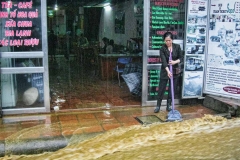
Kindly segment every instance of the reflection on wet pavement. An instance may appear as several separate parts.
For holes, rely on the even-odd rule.
[[[148,115],[146,116],[140,116],[136,117],[136,121],[137,119],[140,123],[145,125],[154,123],[158,123],[165,122],[156,116],[154,115]]]
[[[108,103],[107,107],[97,110],[76,111],[72,112],[57,112],[50,114],[27,115],[11,116],[7,116],[0,120],[0,147],[0,156],[4,156],[6,154],[28,154],[26,153],[37,154],[42,153],[45,151],[55,151],[68,145],[72,137],[86,137],[90,134],[100,134],[115,128],[131,126],[141,124],[136,119],[136,117],[151,116],[156,116],[161,120],[165,121],[167,113],[166,108],[162,107],[160,112],[156,114],[153,113],[154,107],[138,107],[112,108]],[[201,117],[205,114],[215,114],[215,112],[200,105],[196,105],[194,106],[179,106],[175,107],[182,113],[184,121],[185,120],[189,119],[189,116],[185,116],[185,114],[192,114],[197,117]],[[151,123],[157,122],[150,118],[147,120]],[[194,118],[194,116],[190,117],[190,118]]]
[[[86,160],[91,159],[164,159],[237,159],[240,155],[239,149],[240,119],[236,119],[228,120],[222,117],[206,115],[202,118],[192,119],[179,122],[156,123],[146,126],[138,125],[127,127],[123,127],[111,130],[107,132],[93,135],[83,140],[85,135],[82,135],[83,137],[74,136],[68,140],[70,141],[68,146],[55,152],[48,152],[36,155],[26,155],[5,157],[1,159],[32,159],[38,160],[47,159],[82,159]]]

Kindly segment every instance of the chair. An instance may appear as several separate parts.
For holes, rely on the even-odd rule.
[[[114,70],[117,72],[118,76],[119,87],[120,85],[121,87],[120,82],[120,74],[122,74],[124,70],[126,64],[131,63],[132,59],[131,57],[121,57],[119,58],[118,58],[116,66]]]

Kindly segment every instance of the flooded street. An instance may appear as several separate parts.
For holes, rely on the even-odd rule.
[[[114,129],[87,140],[78,142],[74,135],[70,140],[70,144],[66,147],[55,152],[35,155],[7,156],[0,159],[7,160],[18,159],[28,160],[36,159],[34,160],[51,159],[75,159],[77,160],[82,159],[86,160],[91,159],[134,159],[238,159],[240,156],[240,150],[239,145],[240,141],[239,137],[240,133],[240,119],[234,119],[230,120],[220,117],[214,117],[206,114],[205,117],[201,118],[188,120],[181,122],[161,123],[144,126],[134,126],[123,128]]]

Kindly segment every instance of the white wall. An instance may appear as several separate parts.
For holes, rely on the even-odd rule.
[[[56,11],[56,16],[55,18],[57,19],[51,19],[55,21],[55,24],[54,22],[53,27],[55,30],[54,29],[55,34],[64,35],[66,34],[66,24],[67,26],[66,21],[66,14],[65,10],[60,10]]]
[[[126,46],[127,42],[130,38],[136,38],[136,18],[134,12],[134,0],[130,0],[130,1],[123,3],[117,6],[113,6],[110,10],[103,9],[100,22],[99,37],[100,42],[102,38],[105,37],[109,38],[114,40],[115,44],[122,45]],[[118,11],[125,11],[125,34],[116,34],[115,31],[115,13]]]

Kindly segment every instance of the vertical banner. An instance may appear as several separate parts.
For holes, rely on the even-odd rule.
[[[225,96],[240,99],[240,43],[240,2],[236,0],[211,0],[211,6],[209,16],[210,16],[209,25],[209,40],[207,58],[206,73],[204,91],[206,93]]]
[[[205,55],[206,37],[207,27],[208,1],[206,0],[190,0],[188,1],[187,18],[186,32],[185,45],[186,43],[185,52],[185,60],[183,78],[182,98],[194,98],[202,96],[203,85],[204,65],[205,59]]]

